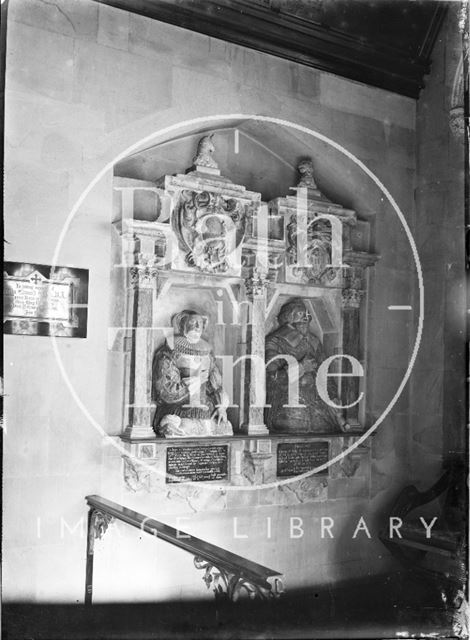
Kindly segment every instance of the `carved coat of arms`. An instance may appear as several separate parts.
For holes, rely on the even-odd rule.
[[[306,283],[328,283],[336,277],[336,270],[330,266],[331,262],[331,227],[327,220],[317,220],[313,217],[309,217],[305,247],[305,255],[301,257],[297,254],[299,245],[298,238],[299,232],[296,215],[292,214],[286,227],[287,243],[287,266],[294,280]]]
[[[238,250],[245,235],[246,217],[245,206],[238,200],[207,191],[181,190],[173,215],[173,225],[186,266],[195,268],[202,272],[218,274],[230,274],[237,271],[240,261]]]

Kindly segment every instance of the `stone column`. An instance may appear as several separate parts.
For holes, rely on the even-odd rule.
[[[128,273],[129,283],[129,289],[133,292],[132,299],[132,324],[134,328],[132,338],[131,369],[129,392],[129,423],[126,427],[124,434],[125,437],[134,439],[155,438],[151,423],[151,364],[153,339],[151,330],[153,323],[153,303],[156,284],[157,271],[155,267],[139,265],[130,268]]]
[[[346,287],[342,289],[342,308],[343,330],[342,339],[343,343],[342,354],[352,356],[360,362],[360,337],[361,333],[360,318],[360,306],[364,291],[360,288],[362,281],[362,269],[351,267],[345,279]],[[347,405],[357,401],[360,391],[360,377],[341,377],[341,405]],[[351,428],[360,428],[359,416],[359,403],[345,410],[345,417]],[[343,361],[344,372],[350,372],[351,364]]]
[[[266,375],[264,362],[265,358],[265,325],[267,290],[267,283],[266,276],[255,269],[253,276],[247,282],[247,291],[252,300],[252,317],[250,355],[254,356],[249,361],[248,377],[249,391],[249,401],[247,431],[248,435],[261,435],[269,433],[264,421],[264,406],[266,402]]]

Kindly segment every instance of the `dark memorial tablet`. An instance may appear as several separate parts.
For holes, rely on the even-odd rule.
[[[299,442],[295,443],[279,443],[277,449],[277,477],[289,477],[299,475],[311,470],[325,463],[329,460],[329,442]],[[328,475],[328,468],[318,472],[318,475]]]
[[[166,483],[192,481],[209,481],[227,479],[228,475],[228,445],[209,445],[207,446],[190,446],[168,447],[166,457],[166,472],[174,477],[166,476]]]

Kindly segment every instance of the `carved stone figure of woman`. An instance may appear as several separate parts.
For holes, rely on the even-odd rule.
[[[266,350],[267,376],[266,380],[267,404],[272,406],[266,410],[266,423],[270,432],[285,433],[336,433],[347,430],[348,426],[340,410],[329,405],[320,398],[316,385],[316,375],[318,368],[325,358],[321,342],[309,329],[311,317],[304,302],[299,298],[291,300],[282,306],[278,318],[279,327],[266,336]],[[299,391],[298,404],[305,406],[289,407],[288,391],[290,379],[288,373],[288,359],[282,356],[294,357],[298,364],[298,387]],[[328,377],[328,393],[334,404],[339,404],[334,382]]]
[[[214,358],[210,344],[201,337],[209,319],[194,311],[185,310],[175,316],[172,321],[175,332],[172,348],[167,342],[155,352],[153,364],[153,396],[157,406],[153,423],[156,434],[165,437],[216,436],[233,435],[232,426],[227,418],[226,411],[228,400],[222,385],[222,377]]]

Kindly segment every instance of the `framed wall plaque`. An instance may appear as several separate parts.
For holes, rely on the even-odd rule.
[[[3,329],[5,334],[86,338],[87,332],[88,276],[88,270],[61,266],[52,267],[47,265],[13,262],[5,262],[4,267],[4,314]]]
[[[166,482],[169,483],[191,481],[204,481],[223,480],[228,478],[228,445],[200,445],[202,446],[178,447],[168,447],[166,455],[166,467],[167,475]]]
[[[277,477],[289,477],[299,475],[307,472],[329,461],[329,443],[316,441],[312,442],[307,442],[286,443],[280,443],[277,448]],[[318,475],[328,475],[328,468],[318,472]]]

